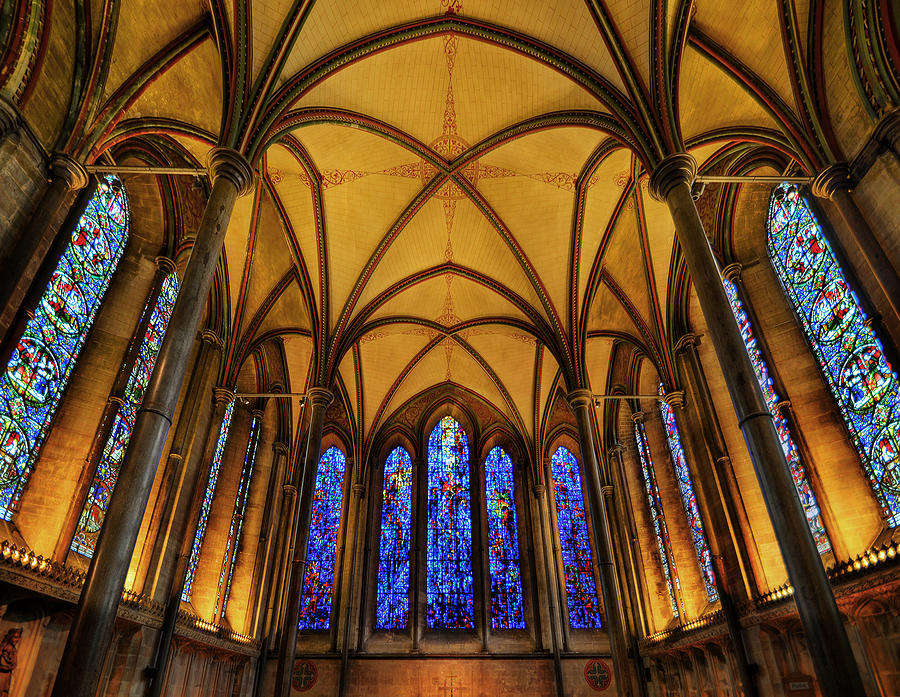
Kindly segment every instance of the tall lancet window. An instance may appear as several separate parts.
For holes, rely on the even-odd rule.
[[[586,518],[585,507],[578,461],[568,449],[561,446],[551,455],[551,474],[553,483],[562,558],[570,623],[573,628],[601,628],[600,613]]]
[[[173,271],[168,274],[163,281],[154,306],[145,306],[144,313],[151,313],[134,362],[131,367],[122,402],[119,406],[101,456],[70,549],[91,558],[114,489],[141,403],[160,349],[178,293],[179,283],[177,274]]]
[[[798,449],[793,439],[788,421],[779,408],[780,398],[776,392],[766,362],[763,357],[747,313],[740,298],[736,284],[728,279],[723,279],[724,286],[750,358],[768,408],[772,414],[781,444],[791,471],[796,488],[807,517],[810,528],[820,553],[831,551],[831,545],[821,517],[819,506],[811,486]]]
[[[708,546],[701,516],[674,412],[669,404],[660,398],[659,403],[669,448],[674,466],[683,506],[690,528],[693,542],[700,564],[703,578],[710,602],[718,599],[711,553]],[[661,382],[658,389],[661,398],[665,393]]]
[[[431,628],[474,628],[472,553],[472,527],[470,497],[469,450],[467,435],[452,417],[444,416],[430,434],[428,449],[428,524],[426,561],[427,573],[427,626]]]
[[[336,550],[340,520],[346,464],[345,455],[339,448],[332,446],[321,457],[318,465],[307,547],[306,564],[301,601],[299,628],[304,629],[328,629],[331,614],[336,561]]]
[[[218,585],[216,602],[219,616],[224,616],[226,609],[240,545],[241,535],[255,463],[261,426],[261,417],[254,415],[251,422],[249,438],[237,492]]]
[[[634,426],[635,437],[639,458],[641,464],[644,486],[648,501],[650,513],[656,537],[660,560],[666,583],[671,606],[674,616],[678,617],[680,613],[676,594],[680,591],[680,585],[667,527],[663,512],[662,502],[658,487],[653,463],[643,423],[637,422]]]
[[[128,200],[123,187],[118,179],[109,176],[101,179],[96,192],[89,201],[39,301],[0,378],[0,518],[11,521],[36,461],[61,397],[126,244],[129,230]]]
[[[234,402],[230,401],[226,406],[223,419],[218,434],[215,448],[210,468],[199,518],[188,564],[182,594],[182,601],[190,602],[193,584],[208,523],[225,445],[228,437],[233,412]]]
[[[489,566],[491,589],[491,616],[493,629],[516,629],[525,627],[519,558],[518,533],[514,495],[513,465],[509,455],[498,445],[490,451],[485,462],[485,481],[488,533]]]
[[[380,629],[404,629],[408,624],[410,568],[412,483],[412,462],[407,450],[398,446],[389,454],[384,467],[382,508],[376,612],[376,627]]]
[[[767,247],[775,269],[818,361],[823,374],[848,428],[875,496],[888,526],[900,526],[900,380],[884,354],[883,348],[843,271],[815,215],[796,186],[785,183],[775,187],[770,203],[767,228]]]

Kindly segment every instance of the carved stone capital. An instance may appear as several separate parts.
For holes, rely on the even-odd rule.
[[[640,411],[636,411],[638,412],[633,412],[631,416],[632,420],[635,424],[643,424],[645,420],[645,413]]]
[[[541,497],[545,494],[546,490],[546,485],[542,484],[536,484],[532,486],[533,492],[536,497]]]
[[[673,408],[680,408],[684,407],[685,401],[685,394],[684,390],[673,390],[661,397],[661,400]]]
[[[210,344],[214,348],[219,349],[223,347],[223,343],[220,337],[214,331],[207,329],[199,331],[199,337],[202,342]]]
[[[697,166],[696,161],[690,154],[682,152],[669,155],[656,166],[651,174],[649,182],[649,188],[651,196],[658,201],[665,201],[667,196],[673,187],[681,183],[692,185],[697,173]]]
[[[366,490],[365,485],[361,483],[355,483],[352,487],[352,491],[355,497],[359,499],[363,499]]]
[[[850,168],[848,164],[844,162],[839,162],[831,165],[818,174],[812,183],[811,188],[813,194],[817,197],[831,199],[835,193],[842,190],[847,191],[852,190],[853,186]]]
[[[725,267],[722,271],[722,277],[735,283],[740,281],[743,266],[738,262],[735,262]]]
[[[156,256],[155,262],[157,269],[166,275],[170,274],[176,270],[176,263],[171,259],[164,256]]]
[[[616,457],[620,455],[624,450],[623,446],[619,443],[615,443],[607,449],[607,453],[608,457]]]
[[[69,156],[63,153],[56,153],[50,158],[49,167],[50,172],[53,177],[63,179],[70,190],[79,190],[86,187],[89,181],[89,177],[87,172],[81,164]]]
[[[593,403],[593,395],[588,389],[577,389],[570,391],[567,395],[567,401],[573,410],[583,407],[588,409]]]
[[[256,418],[261,420],[264,416],[264,411],[260,409],[254,409],[250,411],[252,418]]]
[[[601,487],[601,492],[605,499],[613,499],[614,490],[614,486],[608,484]]]
[[[226,405],[235,400],[235,393],[230,389],[222,387],[215,387],[213,390],[213,395],[217,405]]]
[[[248,160],[240,153],[234,149],[222,147],[216,147],[211,150],[207,158],[207,166],[210,178],[213,183],[220,177],[228,179],[236,188],[240,197],[252,191],[253,170]]]
[[[276,456],[281,455],[285,455],[288,453],[288,449],[287,445],[281,442],[277,441],[272,444],[272,449]]]
[[[686,333],[680,337],[674,346],[674,351],[679,352],[691,350],[695,350],[699,344],[699,336],[694,333]]]
[[[4,138],[9,135],[18,130],[21,124],[21,118],[18,110],[14,104],[4,97],[0,97],[0,138]]]
[[[886,149],[894,149],[900,142],[900,106],[894,106],[884,111],[876,125],[872,137]]]
[[[306,396],[307,401],[314,407],[320,406],[326,408],[330,405],[334,398],[333,392],[323,387],[312,387],[307,391]]]
[[[297,492],[297,487],[292,484],[282,484],[282,490],[285,495],[296,496]]]

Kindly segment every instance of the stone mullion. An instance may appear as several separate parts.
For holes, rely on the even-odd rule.
[[[424,634],[427,611],[427,526],[428,464],[427,455],[413,459],[415,483],[414,492],[415,499],[412,512],[411,569],[411,597],[410,620],[412,635],[412,650],[417,653]],[[424,450],[427,454],[427,440]]]
[[[354,496],[352,483],[355,479],[355,459],[346,456],[344,482],[341,494],[340,538],[336,545],[335,554],[335,576],[333,584],[332,620],[329,624],[330,643],[332,652],[338,652],[345,600],[347,570],[347,554],[348,540],[352,540],[355,533],[351,526],[355,512],[353,507],[357,502]]]
[[[359,546],[365,536],[360,534],[366,486],[357,480],[352,486],[352,494],[350,510],[346,520],[352,520],[352,529],[349,533],[350,545],[352,550],[345,564],[342,558],[342,567],[348,570],[349,577],[344,594],[344,598],[338,618],[338,634],[340,634],[343,626],[342,636],[340,676],[338,695],[342,697],[346,693],[349,670],[350,637],[352,631],[354,616],[354,606],[353,601],[356,594],[355,579],[363,573],[364,565],[357,566]]]
[[[539,539],[544,566],[544,583],[548,599],[548,619],[554,665],[554,674],[557,697],[562,697],[565,693],[560,656],[560,651],[567,645],[563,629],[565,624],[562,620],[562,610],[560,606],[559,577],[556,567],[555,545],[550,542],[553,538],[549,522],[550,513],[547,498],[547,488],[545,484],[540,483],[533,485],[532,492],[538,504],[538,514],[535,523],[539,532]],[[542,467],[544,476],[549,470],[549,462]]]

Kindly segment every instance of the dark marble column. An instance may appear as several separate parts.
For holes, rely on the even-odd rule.
[[[72,192],[85,188],[88,184],[89,178],[82,165],[65,154],[57,153],[50,159],[48,187],[13,249],[0,262],[0,268],[16,269],[16,273],[0,274],[0,341],[4,341],[16,316],[50,249],[57,234],[69,234],[69,230],[58,231],[56,224]]]
[[[709,332],[709,336],[718,356],[741,429],[757,474],[763,495],[795,593],[795,598],[821,689],[826,697],[863,697],[865,693],[829,581],[822,565],[781,446],[772,417],[766,405],[723,286],[719,270],[691,195],[691,185],[696,175],[696,161],[687,153],[676,153],[664,159],[651,174],[650,190],[654,198],[667,204],[674,221],[676,231]]]
[[[850,240],[839,234],[839,240],[844,247],[854,246],[860,251],[869,273],[881,290],[896,321],[900,323],[900,276],[873,233],[859,208],[850,193],[853,187],[849,166],[845,163],[837,163],[828,167],[817,176],[812,185],[812,193],[818,197],[831,199],[843,220],[850,235]]]
[[[131,440],[121,467],[118,484],[111,500],[73,620],[52,692],[53,697],[93,697],[97,689],[130,562],[154,478],[167,437],[190,357],[190,349],[202,317],[232,210],[238,196],[250,190],[253,172],[245,158],[234,150],[217,148],[210,152],[210,173],[213,185],[192,253],[160,352],[133,429]]]
[[[301,596],[303,583],[306,547],[297,543],[297,538],[308,533],[312,506],[306,506],[304,519],[297,522],[292,535],[292,544],[293,552],[286,583],[287,593],[281,633],[281,639],[274,691],[275,697],[290,697],[292,672],[296,650]],[[310,407],[310,420],[299,478],[300,483],[298,500],[301,504],[306,499],[310,499],[313,493],[314,477],[309,476],[309,472],[315,472],[321,453],[321,441],[326,409],[333,399],[333,393],[322,387],[313,387],[307,391],[307,402]]]

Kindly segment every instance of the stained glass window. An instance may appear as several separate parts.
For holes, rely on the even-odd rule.
[[[122,402],[118,407],[110,433],[105,444],[70,549],[91,558],[113,492],[142,400],[156,361],[178,293],[179,283],[176,272],[172,272],[164,278],[159,294],[153,307],[145,306],[144,313],[151,312],[138,350],[138,354],[131,368]]]
[[[335,572],[337,543],[340,520],[346,461],[344,453],[333,445],[321,456],[318,466],[308,539],[305,571],[301,602],[299,628],[304,629],[325,629],[329,627],[332,604],[332,594]]]
[[[678,484],[684,509],[690,528],[693,542],[700,564],[703,578],[710,602],[715,601],[718,597],[711,555],[706,539],[704,528],[691,477],[673,409],[662,398],[659,402],[669,448],[675,469]],[[659,397],[665,396],[664,387],[659,384]]]
[[[221,598],[220,616],[224,616],[228,600],[235,567],[235,563],[239,548],[244,518],[246,510],[255,462],[261,424],[261,420],[257,415],[252,418],[249,438],[234,506],[217,592],[217,607]]]
[[[428,449],[428,526],[426,559],[427,575],[427,626],[431,628],[474,628],[472,553],[472,538],[468,439],[461,427],[452,417],[444,416],[430,434]]]
[[[384,473],[376,612],[376,627],[380,629],[404,629],[407,625],[409,608],[412,478],[412,462],[408,453],[403,447],[397,447],[390,453],[385,464]]]
[[[72,370],[127,242],[129,219],[127,196],[120,181],[113,177],[103,177],[79,220],[42,296],[13,352],[0,381],[0,518],[10,520],[14,514]]]
[[[506,629],[525,628],[519,559],[517,519],[513,490],[513,468],[511,458],[498,446],[490,451],[485,462],[485,483],[487,512],[489,564],[491,587],[491,616],[493,629]]]
[[[229,431],[233,412],[234,402],[230,401],[226,406],[223,419],[218,434],[214,453],[210,468],[206,487],[186,573],[182,596],[183,601],[190,602],[192,586],[194,580],[207,527],[221,462]]]
[[[663,512],[662,502],[658,487],[653,463],[643,423],[635,423],[634,429],[637,448],[642,470],[645,491],[647,495],[651,518],[656,536],[661,565],[663,570],[673,615],[678,618],[679,612],[676,591],[680,591],[680,581],[678,577],[666,523]]]
[[[551,468],[565,581],[570,623],[573,628],[600,628],[599,604],[591,554],[579,464],[574,455],[566,447],[559,447],[551,456]]]
[[[849,430],[876,498],[889,527],[900,525],[900,380],[885,356],[882,345],[842,270],[817,218],[796,186],[785,183],[775,187],[770,203],[767,230],[767,241],[770,257],[816,356],[826,380]]]
[[[723,279],[723,283],[730,301],[733,313],[741,331],[742,336],[767,405],[772,414],[781,444],[791,471],[796,488],[807,517],[810,528],[820,553],[831,551],[831,545],[822,520],[818,503],[810,485],[799,451],[793,439],[788,421],[778,407],[780,400],[768,371],[768,367],[762,355],[751,325],[749,317],[738,294],[738,288],[731,280]]]

